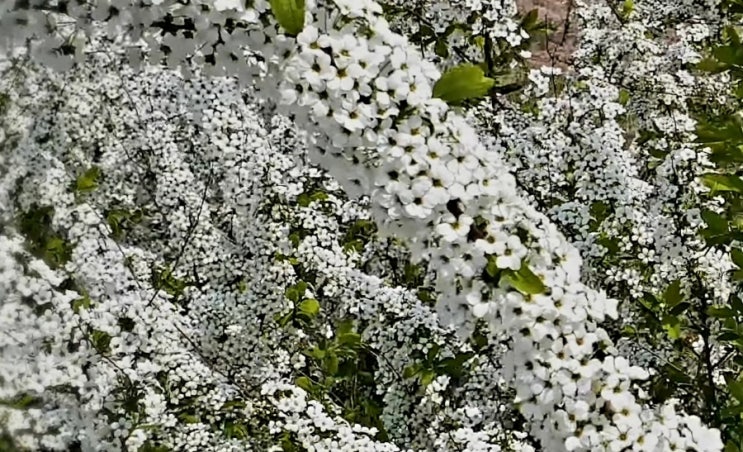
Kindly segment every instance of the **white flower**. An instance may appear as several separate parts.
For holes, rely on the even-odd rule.
[[[467,235],[473,222],[472,218],[466,215],[460,215],[458,218],[448,213],[443,219],[444,222],[440,223],[436,226],[436,231],[444,241],[449,242],[458,241]]]
[[[243,9],[243,0],[215,0],[213,4],[215,9],[218,11],[233,10],[239,10]]]

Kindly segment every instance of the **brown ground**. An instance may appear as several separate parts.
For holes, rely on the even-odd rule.
[[[571,4],[572,0],[517,0],[517,4],[521,12],[525,13],[535,8],[538,10],[540,20],[548,21],[557,27],[556,31],[549,36],[548,42],[544,43],[533,49],[534,58],[533,59],[535,66],[548,65],[552,62],[555,65],[564,67],[575,47],[575,33],[574,28],[567,24],[567,35],[565,35],[566,24],[566,20],[571,10]]]

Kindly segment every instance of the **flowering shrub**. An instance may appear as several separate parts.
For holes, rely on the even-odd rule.
[[[526,70],[532,37],[548,28],[531,14],[519,19],[509,0],[404,3],[366,0],[114,1],[0,3],[0,28],[9,56],[2,81],[1,114],[2,316],[1,415],[7,448],[69,450],[686,450],[715,451],[738,446],[739,404],[724,400],[722,388],[738,395],[736,368],[724,364],[737,339],[735,267],[734,237],[718,239],[735,200],[714,195],[724,185],[696,132],[699,113],[726,113],[728,76],[697,73],[695,67],[728,19],[716,2],[577,3],[581,40],[571,68]]]

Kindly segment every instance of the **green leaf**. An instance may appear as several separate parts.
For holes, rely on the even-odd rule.
[[[589,208],[589,211],[592,217],[593,218],[599,221],[603,221],[608,215],[609,208],[607,204],[602,202],[598,201],[592,203]]]
[[[336,331],[338,335],[344,335],[342,334],[352,333],[354,329],[354,324],[352,319],[343,319],[337,326]]]
[[[704,210],[701,215],[703,219],[708,225],[710,230],[716,234],[728,232],[728,224],[727,219],[723,216],[713,211],[709,210]]]
[[[417,298],[425,303],[430,303],[435,302],[435,297],[431,290],[429,289],[424,288],[420,288],[417,292]]]
[[[352,332],[348,333],[338,334],[338,344],[354,347],[358,346],[361,342],[361,336],[357,333]]]
[[[420,381],[423,386],[427,386],[433,382],[433,381],[437,376],[434,370],[424,370],[420,375]]]
[[[717,318],[730,318],[735,316],[735,311],[729,307],[723,306],[710,306],[707,310],[707,315]]]
[[[72,250],[68,242],[61,238],[56,236],[52,236],[46,241],[45,248],[43,255],[43,259],[53,268],[58,268],[70,259]]]
[[[88,309],[91,305],[91,301],[88,295],[84,294],[85,295],[81,298],[77,299],[72,302],[72,306],[73,312],[78,313],[82,309]]]
[[[684,302],[676,305],[672,308],[669,312],[670,315],[675,316],[679,315],[686,311],[691,305],[689,302]]]
[[[413,377],[419,373],[420,369],[420,365],[418,364],[414,364],[404,368],[402,375],[404,379],[408,379]]]
[[[459,354],[452,358],[448,358],[441,361],[437,367],[441,369],[448,375],[455,377],[460,377],[463,373],[462,367],[464,363],[473,357],[474,353],[469,352]]]
[[[471,64],[464,64],[451,69],[443,74],[433,87],[433,96],[441,99],[450,104],[458,104],[466,100],[479,98],[485,96],[495,83],[493,79],[486,77],[482,68]]]
[[[330,375],[336,375],[338,372],[339,363],[338,356],[333,352],[329,352],[326,356],[323,362],[326,372]]]
[[[310,196],[305,193],[301,193],[297,198],[297,204],[302,207],[308,207],[311,202]]]
[[[668,315],[663,317],[663,327],[666,332],[668,336],[671,340],[678,340],[681,336],[681,324],[679,319],[674,316]]]
[[[523,261],[521,267],[517,272],[509,269],[503,270],[505,280],[513,287],[520,292],[524,294],[538,294],[543,293],[546,289],[546,287],[540,278],[529,269],[528,265]]]
[[[709,57],[711,58],[705,58],[699,62],[696,66],[698,70],[705,72],[716,73],[721,72],[730,67],[720,62],[717,59]]]
[[[723,341],[727,342],[739,340],[740,336],[737,332],[731,331],[726,331],[717,336],[717,340],[719,341]]]
[[[183,421],[187,424],[193,424],[198,423],[200,422],[199,417],[193,414],[187,413],[181,413],[178,417],[179,419]]]
[[[734,66],[738,65],[743,64],[743,49],[739,46],[732,45],[728,46],[721,46],[714,48],[712,52],[714,57],[721,62],[729,66]]]
[[[127,230],[142,222],[143,218],[143,212],[140,210],[136,210],[132,212],[122,209],[112,209],[106,213],[106,219],[111,231],[111,237],[117,240],[124,238]]]
[[[322,201],[328,199],[327,193],[321,191],[317,191],[311,194],[309,193],[304,193],[300,194],[297,198],[297,204],[303,207],[307,207],[313,202],[318,201]]]
[[[112,338],[108,333],[101,331],[97,330],[93,330],[89,337],[90,341],[96,350],[100,353],[106,354],[110,353],[110,343]]]
[[[521,21],[521,27],[527,31],[533,27],[538,23],[538,9],[534,8],[529,11],[523,18]]]
[[[500,272],[500,270],[497,265],[496,262],[497,257],[494,255],[489,255],[488,258],[486,266],[486,272],[489,276],[494,278],[498,276]]]
[[[731,258],[732,260],[739,268],[743,268],[743,253],[740,249],[734,248],[731,252]]]
[[[630,99],[630,93],[628,90],[624,89],[620,89],[619,93],[618,102],[620,104],[623,106],[626,106]]]
[[[305,13],[305,0],[270,0],[271,9],[277,21],[286,31],[290,35],[297,35],[304,29]]]
[[[285,431],[281,439],[281,447],[283,452],[298,452],[300,449],[295,443],[292,437],[292,432]]]
[[[710,148],[714,154],[726,151],[732,143],[740,143],[743,139],[743,129],[735,117],[729,117],[726,121],[719,123],[704,121],[704,119],[700,119],[696,131],[697,137],[696,142],[701,143]]]
[[[237,409],[238,410],[243,409],[247,407],[247,405],[245,402],[238,400],[233,400],[225,402],[222,406],[221,410]]]
[[[314,201],[323,201],[328,199],[329,198],[328,194],[322,191],[315,191],[311,196],[311,200]]]
[[[314,386],[312,382],[309,377],[304,376],[300,376],[302,377],[298,377],[295,381],[295,384],[299,387],[310,393],[313,392]]]
[[[743,300],[737,296],[733,294],[730,298],[730,302],[733,309],[739,314],[743,314]]]
[[[449,52],[448,45],[445,39],[439,39],[436,43],[434,50],[435,54],[440,57],[443,58],[448,58],[449,54]]]
[[[287,287],[285,294],[286,298],[295,303],[299,302],[299,300],[303,297],[305,292],[307,288],[307,284],[303,281],[299,281],[298,283],[291,286]]]
[[[180,297],[188,286],[188,282],[175,277],[172,273],[169,267],[165,267],[158,270],[153,268],[152,272],[151,281],[154,287],[158,290],[162,290],[168,294],[176,298]]]
[[[228,421],[225,425],[223,431],[224,434],[227,438],[244,439],[248,437],[248,431],[245,425],[241,423]]]
[[[286,326],[293,318],[293,311],[288,313],[284,315],[280,314],[277,314],[274,318],[275,321],[282,327]]]
[[[626,0],[623,2],[622,9],[622,17],[626,19],[628,19],[634,10],[635,6],[634,5],[634,1],[632,0]]]
[[[320,306],[319,302],[315,299],[306,299],[301,302],[299,306],[299,310],[304,313],[310,317],[313,317],[318,314],[320,310]]]
[[[426,354],[426,360],[428,363],[432,363],[440,351],[440,346],[437,344],[433,344]]]
[[[424,271],[421,266],[410,263],[406,263],[403,272],[403,282],[405,286],[410,288],[414,288],[420,285],[418,281],[422,279]]]
[[[122,233],[121,223],[125,222],[126,216],[126,211],[113,210],[107,214],[106,218],[110,228],[112,232],[112,237],[117,238],[117,239],[121,237]]]
[[[322,360],[326,355],[326,350],[317,346],[314,346],[313,348],[308,351],[307,351],[303,353],[317,360]]]
[[[714,192],[725,191],[735,191],[733,192],[743,193],[743,181],[738,176],[727,174],[708,173],[701,177],[702,182]]]
[[[247,292],[248,288],[247,283],[244,277],[238,281],[237,285],[237,289],[239,293],[243,294]]]
[[[15,409],[25,409],[30,408],[41,405],[44,400],[29,393],[25,393],[15,397],[11,399],[6,400],[0,399],[0,406],[8,406]]]
[[[739,47],[741,44],[741,40],[737,30],[736,26],[730,25],[725,27],[723,32],[725,37],[731,41],[734,46]],[[732,0],[733,3],[737,3],[739,5],[743,5],[739,0]]]
[[[663,294],[663,298],[667,306],[672,308],[684,299],[681,293],[681,283],[680,278],[672,282],[666,289]]]
[[[98,186],[98,180],[101,174],[100,168],[93,166],[77,178],[75,184],[75,190],[79,192],[89,192],[95,190]]]
[[[167,446],[161,445],[156,445],[152,442],[148,441],[141,446],[140,447],[137,452],[172,452]]]
[[[620,248],[618,239],[614,239],[607,237],[602,237],[597,240],[597,243],[606,248],[609,254],[615,254],[619,252],[621,248]]]
[[[731,395],[740,402],[743,402],[743,382],[739,381],[730,381],[727,386]]]
[[[736,405],[738,406],[728,408],[721,411],[721,415],[726,416],[736,416],[740,415],[743,411],[743,405]],[[723,452],[740,452],[739,447],[731,440],[726,443]],[[730,408],[734,408],[737,410],[730,410]]]
[[[515,91],[523,86],[524,82],[524,77],[523,73],[515,70],[509,70],[492,76],[494,81],[493,86],[499,88],[498,92],[507,93]]]

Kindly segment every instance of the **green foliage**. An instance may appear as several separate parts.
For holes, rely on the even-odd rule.
[[[631,98],[631,94],[628,90],[624,89],[620,89],[618,98],[618,102],[623,106],[627,105]]]
[[[681,280],[677,279],[672,282],[665,290],[663,294],[663,299],[667,307],[671,308],[672,310],[680,304],[684,298],[681,289]]]
[[[724,244],[730,240],[730,232],[728,220],[722,215],[710,210],[704,210],[702,213],[702,218],[708,226],[700,232],[705,239],[709,246]]]
[[[304,294],[308,287],[307,283],[303,281],[299,281],[299,282],[289,287],[285,290],[285,294],[286,298],[295,303],[299,302],[299,301]]]
[[[242,423],[238,421],[226,421],[223,430],[223,434],[228,438],[241,439],[239,440],[245,439],[249,437],[249,433],[247,427]]]
[[[743,0],[727,0],[724,4],[728,12],[734,15],[743,14]]]
[[[743,143],[743,121],[739,115],[726,115],[722,117],[702,117],[698,118],[699,123],[697,129],[697,142],[709,148],[712,151],[711,160],[723,169],[732,169],[743,163],[743,151],[741,147]],[[709,182],[715,182],[714,179]],[[735,182],[733,186],[738,185]]]
[[[88,337],[92,346],[95,348],[98,353],[105,355],[110,354],[111,350],[110,348],[110,344],[112,337],[108,333],[101,331],[97,330],[93,330]]]
[[[383,403],[375,391],[374,373],[378,364],[374,353],[363,343],[361,335],[354,329],[354,322],[350,319],[344,319],[337,324],[332,340],[317,334],[315,343],[303,352],[308,359],[309,368],[306,374],[297,378],[295,383],[317,400],[330,400],[341,407],[342,416],[348,421],[379,429],[378,440],[388,440],[381,417]]]
[[[494,79],[487,77],[481,67],[471,64],[464,64],[446,71],[435,84],[433,88],[433,96],[441,99],[450,104],[456,105],[466,100],[478,99],[486,95],[495,83]]]
[[[185,281],[177,278],[173,275],[172,270],[167,266],[163,267],[154,267],[151,272],[151,285],[157,290],[161,290],[173,297],[174,301],[177,301],[184,293],[189,284]]]
[[[299,304],[298,308],[301,313],[308,317],[313,317],[317,315],[320,311],[320,306],[318,301],[314,299],[305,299]]]
[[[328,194],[323,191],[318,190],[310,193],[304,193],[300,194],[297,198],[297,205],[304,207],[308,207],[311,203],[321,201],[328,199]]]
[[[625,0],[622,4],[622,8],[621,15],[625,20],[629,19],[635,8],[634,1],[632,0]]]
[[[644,309],[645,317],[644,323],[638,324],[636,328],[645,328],[650,331],[664,331],[667,338],[673,343],[686,337],[687,333],[685,329],[688,323],[685,313],[691,306],[682,293],[680,280],[673,280],[658,297],[650,293],[645,293],[640,300],[640,305]]]
[[[140,210],[131,211],[123,209],[113,209],[106,212],[106,220],[111,230],[111,237],[116,240],[123,240],[131,229],[143,221],[143,212]]]
[[[520,269],[516,271],[509,269],[502,270],[503,278],[513,287],[524,295],[533,295],[543,293],[545,292],[546,288],[540,277],[533,273],[526,262],[522,262]]]
[[[42,399],[32,394],[27,393],[21,394],[13,398],[14,399],[4,400],[0,399],[0,406],[4,406],[15,409],[21,410],[40,407],[42,404]]]
[[[714,174],[710,173],[702,176],[702,182],[710,188],[713,193],[723,191],[733,191],[739,193],[743,192],[743,181],[737,175],[731,174]]]
[[[310,324],[313,318],[319,315],[321,308],[320,303],[315,299],[303,297],[309,285],[304,281],[300,281],[286,288],[285,293],[285,297],[293,303],[293,307],[291,311],[285,314],[276,314],[275,321],[282,327],[290,324],[296,327],[304,327]]]
[[[372,221],[366,220],[356,220],[346,232],[341,243],[345,251],[361,253],[368,242],[369,243],[376,232],[376,226]]]
[[[101,176],[101,172],[100,168],[93,166],[77,177],[77,178],[74,184],[74,191],[78,193],[87,193],[93,191],[98,188],[99,180]]]
[[[163,445],[157,445],[151,441],[147,441],[139,448],[138,452],[171,452],[170,448]]]
[[[0,451],[4,451],[11,452],[19,451],[21,450],[16,444],[12,437],[7,433],[0,430]]]
[[[92,303],[87,293],[84,293],[82,297],[72,301],[71,306],[74,312],[78,313],[82,310],[88,309],[91,307]]]
[[[343,418],[351,422],[378,429],[378,439],[388,440],[381,418],[382,402],[375,389],[374,373],[378,367],[376,356],[372,350],[363,343],[361,333],[357,331],[354,320],[350,318],[339,319],[332,322],[335,326],[332,336],[328,337],[327,330],[321,326],[328,319],[319,319],[323,315],[322,300],[305,297],[307,290],[315,280],[315,276],[297,263],[295,267],[298,276],[304,278],[285,288],[285,297],[294,305],[290,312],[277,314],[274,318],[279,326],[301,328],[308,336],[308,342],[302,353],[306,356],[306,367],[296,379],[295,384],[305,390],[311,398],[340,407]],[[291,438],[283,438],[285,450],[298,450]]]
[[[305,13],[305,0],[270,0],[271,9],[277,21],[286,31],[290,35],[297,35],[304,29]]]
[[[465,363],[475,356],[473,352],[464,352],[448,357],[440,357],[441,347],[434,343],[423,358],[405,368],[402,375],[405,379],[415,378],[417,377],[422,387],[426,387],[434,381],[438,376],[448,376],[454,379],[458,379],[463,376],[465,368]]]
[[[738,30],[732,26],[727,26],[721,34],[719,43],[710,49],[707,56],[698,66],[698,70],[715,74],[725,72],[731,76],[730,97],[733,101],[730,109],[721,109],[716,112],[706,108],[700,108],[697,132],[697,142],[711,151],[710,159],[718,166],[715,171],[702,176],[701,180],[710,190],[709,197],[725,200],[721,210],[702,210],[702,218],[707,226],[700,232],[707,245],[728,252],[737,269],[731,275],[737,286],[728,300],[713,300],[702,312],[702,323],[697,330],[707,344],[711,340],[709,324],[714,323],[720,329],[713,338],[728,351],[724,359],[713,362],[710,358],[705,361],[705,373],[711,375],[716,372],[722,372],[725,383],[721,385],[716,384],[696,383],[704,395],[708,410],[706,421],[722,430],[726,452],[740,451],[743,444],[743,375],[743,301],[736,295],[743,287],[743,252],[740,246],[743,235],[743,181],[740,170],[743,163],[743,117],[740,113],[743,107],[743,46]],[[728,13],[738,20],[743,16],[743,0],[726,0],[724,5]],[[712,298],[707,294],[698,294],[704,298]]]
[[[72,252],[72,245],[62,237],[56,234],[52,226],[52,221],[54,214],[54,208],[49,206],[43,207],[36,206],[19,217],[18,222],[19,231],[25,236],[27,245],[30,251],[34,256],[43,260],[50,267],[54,269],[61,267],[70,259]]]
[[[6,114],[11,102],[10,97],[7,93],[1,92],[0,93],[0,116],[2,116]]]

